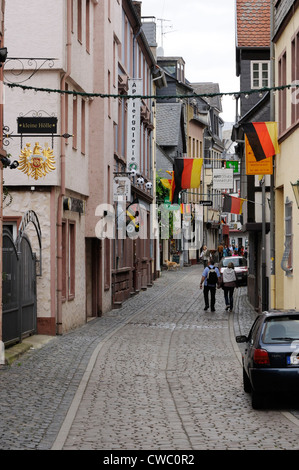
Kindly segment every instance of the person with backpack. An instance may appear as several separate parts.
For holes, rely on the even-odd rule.
[[[216,288],[217,284],[219,287],[221,276],[218,267],[215,267],[212,257],[209,264],[203,271],[201,280],[200,285],[201,290],[204,283],[204,295],[205,305],[204,310],[208,310],[209,306],[209,291],[210,293],[210,300],[211,312],[215,312],[215,306]]]

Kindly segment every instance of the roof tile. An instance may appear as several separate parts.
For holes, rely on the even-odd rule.
[[[236,36],[237,40],[237,47],[270,47],[270,6],[271,0],[236,0],[237,8],[236,14],[237,20],[237,32]]]

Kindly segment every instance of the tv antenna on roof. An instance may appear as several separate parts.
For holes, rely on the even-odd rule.
[[[161,35],[161,46],[163,49],[163,43],[164,35],[168,33],[164,31],[164,22],[169,22],[172,20],[169,20],[161,18],[157,18],[157,21],[160,21]],[[169,26],[166,27],[170,28],[173,28],[173,25]]]

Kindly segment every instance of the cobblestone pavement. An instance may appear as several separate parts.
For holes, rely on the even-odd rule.
[[[296,416],[297,411],[275,405],[261,411],[252,410],[250,396],[243,392],[239,349],[234,340],[234,334],[247,333],[255,315],[247,301],[246,288],[236,290],[234,317],[225,311],[222,290],[217,291],[216,313],[204,312],[203,292],[198,289],[202,269],[199,265],[172,272],[163,272],[152,288],[128,300],[121,309],[113,311],[64,336],[56,337],[41,349],[29,352],[10,367],[0,368],[0,449],[69,449],[142,450],[287,449],[298,449],[299,421]]]

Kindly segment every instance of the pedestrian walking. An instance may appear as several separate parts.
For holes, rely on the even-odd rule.
[[[219,261],[222,259],[223,255],[224,247],[223,248],[223,243],[221,242],[218,247],[218,251]]]
[[[223,251],[223,257],[227,257],[231,255],[229,248],[227,245],[225,245]]]
[[[204,245],[202,249],[202,251],[200,257],[203,261],[203,262],[205,268],[208,266],[209,262],[209,252],[206,245]]]
[[[211,312],[215,312],[216,288],[217,285],[219,285],[221,277],[219,270],[214,264],[213,258],[211,258],[208,266],[203,271],[201,280],[200,285],[200,290],[204,284],[204,297],[205,305],[204,310],[208,310],[210,304],[211,308]],[[210,302],[208,301],[210,296]]]
[[[237,287],[237,280],[233,262],[229,262],[227,268],[224,269],[222,276],[222,288],[223,288],[226,307],[226,310],[228,310],[232,311],[233,307],[233,296],[235,287]]]

